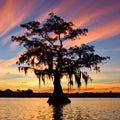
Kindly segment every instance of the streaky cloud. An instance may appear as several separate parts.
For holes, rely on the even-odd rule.
[[[4,36],[8,32],[19,24],[21,24],[22,21],[29,16],[32,11],[33,6],[35,6],[35,2],[33,1],[27,2],[27,5],[25,5],[25,1],[23,0],[17,1],[13,0],[9,0],[5,3],[4,7],[1,8],[2,14],[0,14],[1,21],[0,24],[0,29],[1,27],[0,33],[0,37]]]

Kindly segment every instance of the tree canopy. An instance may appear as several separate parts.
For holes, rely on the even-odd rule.
[[[47,20],[42,23],[38,21],[33,21],[23,24],[20,25],[21,27],[26,29],[26,31],[23,35],[19,36],[12,36],[12,40],[17,42],[21,45],[23,45],[26,49],[21,56],[20,56],[18,61],[16,62],[18,65],[19,70],[24,70],[26,75],[28,69],[32,69],[37,77],[39,78],[39,81],[43,81],[44,82],[49,79],[54,80],[54,76],[56,72],[60,74],[60,78],[62,78],[62,76],[66,75],[68,79],[68,85],[73,85],[73,80],[74,78],[79,88],[81,85],[81,79],[82,77],[86,84],[88,84],[87,83],[90,78],[86,71],[82,71],[82,68],[88,68],[92,69],[96,71],[100,71],[100,67],[97,65],[105,60],[109,59],[109,57],[108,56],[104,57],[97,54],[95,54],[95,51],[94,46],[83,44],[80,46],[76,46],[72,47],[70,46],[66,48],[64,45],[65,41],[68,42],[71,40],[80,40],[79,38],[82,36],[86,36],[88,31],[88,29],[84,28],[83,29],[79,28],[75,28],[73,23],[64,21],[65,20],[58,16],[53,13],[49,13],[49,16]]]

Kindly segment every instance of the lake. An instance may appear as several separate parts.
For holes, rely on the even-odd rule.
[[[68,104],[64,106],[53,106],[46,103],[47,99],[48,98],[0,98],[0,120],[120,120],[120,98],[71,98],[71,104]]]

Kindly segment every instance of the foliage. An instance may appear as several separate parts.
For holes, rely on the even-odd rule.
[[[86,35],[88,31],[89,30],[85,28],[83,29],[78,28],[76,29],[74,28],[74,24],[71,22],[67,22],[63,19],[53,13],[50,13],[48,19],[43,23],[41,23],[37,21],[32,21],[25,24],[21,24],[21,27],[27,29],[26,33],[21,36],[12,36],[12,40],[17,42],[21,45],[23,45],[26,49],[26,51],[20,56],[18,61],[17,62],[19,70],[24,70],[26,75],[28,69],[32,69],[37,77],[39,78],[39,82],[42,80],[44,82],[49,79],[50,79],[54,80],[54,76],[56,72],[60,74],[61,79],[63,75],[67,76],[68,80],[68,84],[69,86],[73,85],[73,79],[75,78],[76,82],[79,88],[81,85],[81,79],[82,77],[85,82],[87,85],[88,80],[91,79],[87,73],[82,71],[82,68],[94,68],[94,70],[99,71],[100,71],[100,67],[98,65],[100,62],[101,64],[103,60],[109,59],[109,57],[104,57],[100,56],[97,54],[95,54],[94,46],[91,46],[83,44],[81,46],[77,46],[66,48],[64,45],[64,41],[69,42],[69,40],[79,40],[79,36]]]

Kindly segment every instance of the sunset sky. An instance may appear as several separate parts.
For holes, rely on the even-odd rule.
[[[11,36],[13,35],[17,36],[22,34],[23,30],[20,26],[20,24],[35,20],[42,22],[48,17],[48,13],[52,11],[56,14],[60,16],[67,21],[71,21],[75,24],[76,28],[88,28],[89,31],[86,37],[81,37],[81,41],[71,41],[67,43],[67,46],[77,45],[81,45],[82,43],[86,43],[90,45],[94,45],[97,53],[103,56],[110,56],[111,59],[104,63],[101,67],[101,72],[97,73],[94,71],[88,71],[93,79],[93,82],[88,83],[87,90],[84,83],[79,91],[74,84],[73,91],[76,92],[106,92],[111,91],[116,92],[120,92],[120,0],[0,0],[0,12],[1,10],[0,19],[0,90],[10,89],[15,90],[19,89],[22,90],[31,89],[35,91],[41,91],[43,92],[52,90],[53,86],[51,81],[47,81],[45,87],[41,82],[41,86],[39,89],[38,80],[31,70],[27,76],[26,76],[18,71],[16,63],[19,55],[23,52],[23,48],[19,46],[15,43],[11,42]],[[67,88],[67,81],[62,81],[63,88]]]

